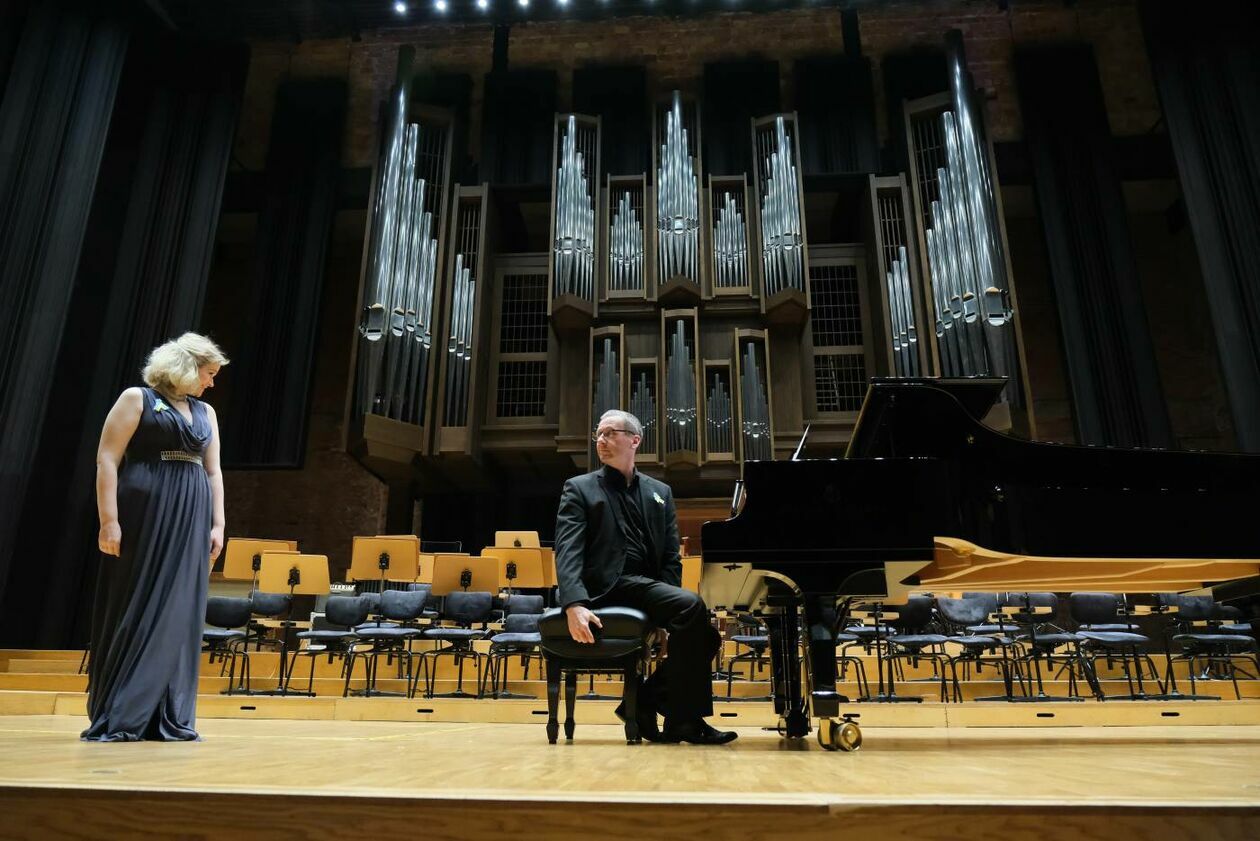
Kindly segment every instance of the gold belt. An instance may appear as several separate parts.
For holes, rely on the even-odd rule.
[[[199,465],[203,465],[203,460],[201,456],[190,453],[180,450],[165,450],[160,452],[160,461],[180,461],[192,463]]]

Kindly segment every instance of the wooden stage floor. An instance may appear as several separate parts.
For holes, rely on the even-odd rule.
[[[548,746],[541,724],[201,719],[201,743],[85,744],[76,738],[86,719],[67,715],[0,716],[0,838],[121,837],[357,839],[375,837],[472,838],[979,838],[1210,838],[1260,838],[1260,726],[988,728],[864,728],[865,744],[857,754],[826,753],[812,741],[788,741],[751,726],[730,746],[625,745],[619,727],[579,723],[574,743]]]

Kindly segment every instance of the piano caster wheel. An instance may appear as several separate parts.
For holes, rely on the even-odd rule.
[[[860,749],[862,738],[859,726],[851,720],[836,721],[830,718],[824,718],[819,720],[818,735],[818,742],[825,750],[851,752]]]

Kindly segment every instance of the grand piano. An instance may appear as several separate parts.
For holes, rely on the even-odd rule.
[[[785,736],[800,737],[810,733],[811,714],[819,719],[819,742],[834,750],[841,729],[855,726],[836,721],[845,698],[836,691],[835,619],[854,600],[900,601],[910,592],[1084,590],[1143,593],[1221,588],[1234,596],[1260,591],[1260,455],[1081,446],[1021,440],[981,424],[1006,383],[1001,379],[875,379],[868,390],[844,459],[746,462],[728,520],[704,523],[701,534],[706,573],[750,571],[765,579],[776,708]],[[802,677],[799,629],[802,610],[808,643],[807,679]]]

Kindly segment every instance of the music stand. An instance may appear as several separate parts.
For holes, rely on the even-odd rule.
[[[681,588],[699,594],[700,584],[702,578],[703,564],[701,556],[682,556],[681,561],[682,570],[681,575]]]
[[[538,532],[534,531],[496,531],[494,549],[505,548],[529,548],[536,549],[540,548],[540,542]]]
[[[289,615],[282,625],[280,671],[278,689],[253,694],[286,696],[290,694],[313,696],[314,692],[303,692],[289,693],[288,688],[288,645],[289,631],[293,623],[293,596],[297,594],[308,595],[327,595],[330,590],[329,563],[327,555],[294,554],[285,552],[263,552],[258,580],[265,592],[289,592]]]
[[[543,556],[540,548],[507,548],[495,546],[484,549],[481,557],[494,557],[498,564],[498,588],[512,595],[515,589],[541,589],[545,587],[545,580]]]
[[[406,536],[354,537],[351,564],[348,577],[355,581],[379,581],[380,593],[384,592],[385,580],[409,582],[415,581],[419,570],[419,538],[413,535]],[[380,613],[378,604],[377,617],[380,624]]]
[[[271,551],[297,552],[297,541],[288,540],[239,538],[228,538],[222,572],[225,579],[234,580],[251,580],[251,593],[257,589],[258,574],[261,567],[262,554]]]
[[[467,591],[497,593],[499,577],[499,560],[494,556],[474,557],[466,554],[438,553],[434,555],[433,570],[432,595],[445,595],[458,591]]]
[[[540,548],[524,548],[495,546],[484,549],[481,557],[496,559],[498,574],[498,586],[501,591],[506,591],[508,598],[512,597],[514,589],[542,589],[545,585],[543,555]],[[495,699],[527,699],[536,700],[536,696],[512,692],[505,689],[494,694]],[[514,533],[496,532],[496,544],[506,534]],[[505,602],[504,616],[505,622],[507,613]],[[506,688],[507,682],[505,675],[503,684]]]

